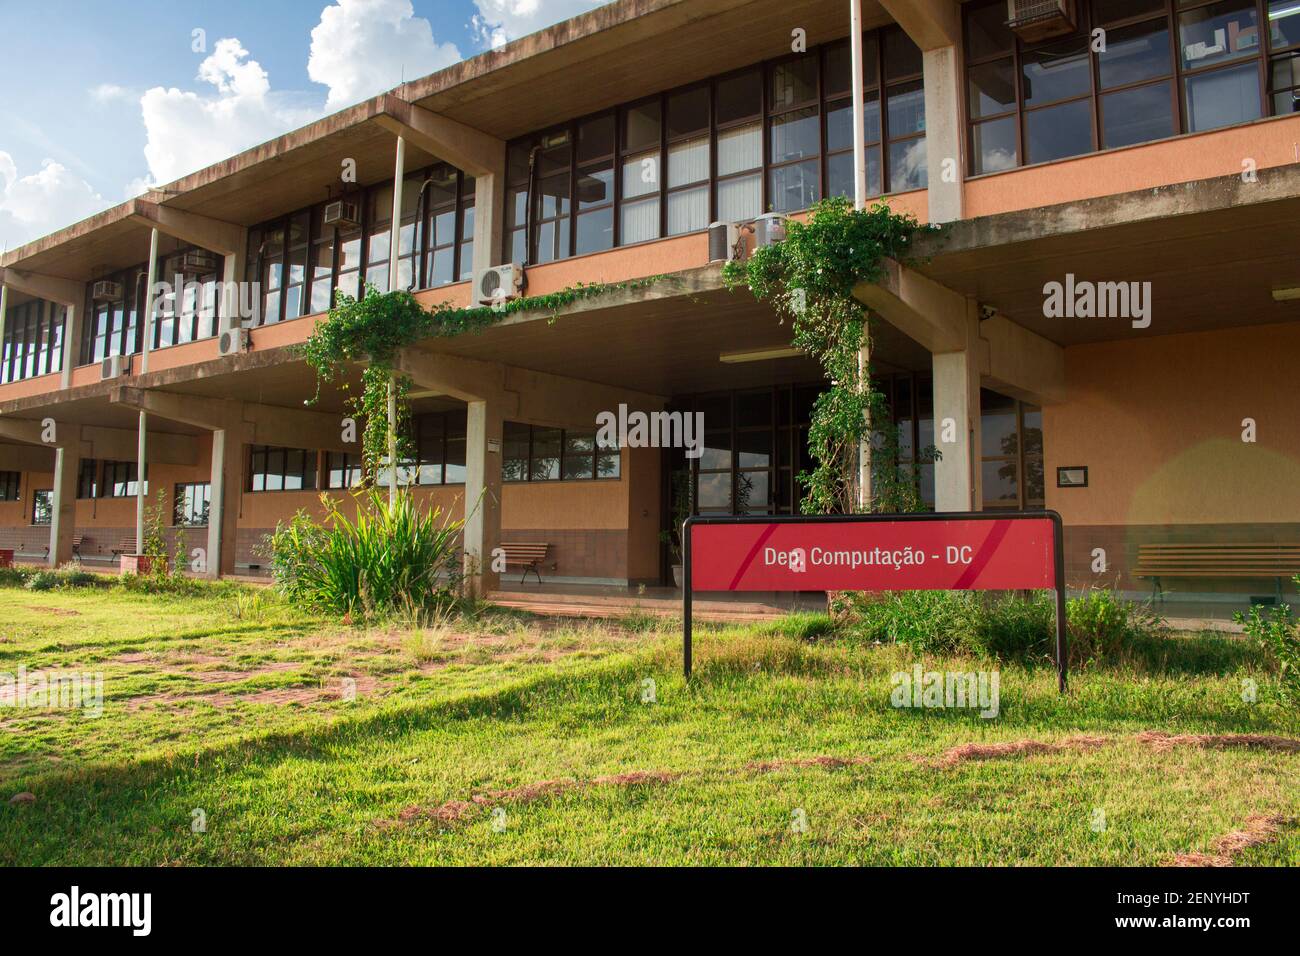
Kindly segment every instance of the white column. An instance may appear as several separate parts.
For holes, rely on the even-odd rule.
[[[948,46],[924,51],[923,58],[928,176],[928,220],[932,223],[952,222],[963,218],[963,192],[964,164],[961,152],[961,87],[956,46]]]
[[[403,136],[397,136],[396,152],[389,254],[389,292],[397,291],[400,273],[399,266],[400,236],[404,178],[405,141]],[[397,456],[397,434],[398,420],[396,402],[396,389],[394,376],[390,374],[388,386],[387,407],[388,456],[390,473],[388,498],[390,507],[396,502],[399,470]]]
[[[850,0],[850,37],[851,59],[854,156],[854,207],[861,211],[867,207],[867,188],[865,134],[865,95],[863,87],[863,32],[861,0]],[[867,437],[859,445],[858,483],[858,510],[865,513],[871,510],[871,464],[870,419],[869,413],[866,417]],[[864,343],[859,351],[858,364],[860,388],[867,391],[870,387],[869,366],[869,341],[865,340],[870,330],[864,325]]]
[[[980,373],[972,350],[932,355],[935,445],[942,456],[935,466],[936,510],[942,512],[982,511],[982,497],[980,493]]]
[[[212,433],[209,518],[207,544],[207,577],[216,578],[235,570],[239,505],[242,492],[243,448],[242,435],[236,429],[216,429]]]
[[[505,180],[504,164],[505,158],[503,149],[501,157],[501,167],[492,173],[477,175],[475,181],[475,206],[473,264],[473,271],[477,273],[500,263],[504,222]]]
[[[464,543],[466,572],[471,593],[480,597],[499,585],[499,574],[492,569],[492,550],[500,545],[501,531],[501,452],[504,422],[498,405],[476,400],[467,404],[467,428]]]
[[[49,567],[57,567],[73,558],[72,547],[75,530],[75,517],[77,486],[81,458],[78,452],[69,447],[57,447],[56,454],[48,560]]]
[[[82,336],[82,325],[84,320],[82,304],[65,304],[65,311],[61,364],[61,384],[63,388],[71,388],[73,372]]]
[[[143,314],[138,319],[141,336],[140,375],[148,372],[148,361],[153,329],[154,291],[157,270],[158,230],[154,227],[151,231],[149,257],[146,276],[146,291]],[[147,414],[140,410],[138,423],[136,520],[136,555],[143,554],[144,546],[145,480],[147,464]]]

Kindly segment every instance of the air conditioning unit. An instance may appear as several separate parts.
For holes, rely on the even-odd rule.
[[[208,253],[196,251],[191,251],[182,255],[178,267],[181,274],[187,277],[194,277],[218,272],[218,265],[216,257]]]
[[[359,208],[356,203],[344,200],[337,200],[326,205],[323,216],[323,225],[341,228],[354,228],[360,226],[360,215]]]
[[[523,289],[524,271],[522,266],[514,263],[495,266],[476,273],[474,277],[474,299],[476,306],[493,305],[519,297]]]
[[[773,245],[785,240],[787,232],[787,217],[780,213],[768,213],[757,218],[754,223],[755,235],[755,248]]]
[[[235,327],[222,332],[219,337],[218,347],[220,355],[225,356],[248,351],[250,344],[249,332],[247,328]]]
[[[131,355],[113,355],[104,358],[101,363],[101,380],[110,380],[125,377],[131,375]]]
[[[111,280],[98,280],[93,283],[92,290],[92,299],[98,302],[120,300],[122,296],[122,284]]]
[[[1074,0],[1008,0],[1008,25],[1022,41],[1034,42],[1074,32],[1076,24]]]
[[[710,225],[708,231],[708,253],[710,262],[723,262],[743,259],[745,252],[740,225],[736,223],[726,222],[715,222]]]

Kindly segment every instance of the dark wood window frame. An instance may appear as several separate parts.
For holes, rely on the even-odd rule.
[[[503,483],[516,484],[535,482],[613,481],[622,479],[621,448],[600,447],[597,443],[597,429],[571,429],[558,426],[541,426],[515,422],[506,422],[506,429],[528,429],[528,448],[523,477],[505,477],[506,447],[502,449]],[[535,476],[536,450],[536,432],[540,430],[559,432],[559,454],[557,458],[557,478],[540,478]],[[590,434],[592,438],[592,452],[580,453],[578,457],[586,458],[589,453],[592,460],[592,474],[588,476],[565,478],[565,460],[570,436],[586,437]],[[618,462],[613,474],[600,474],[600,462],[602,458]]]
[[[246,460],[244,492],[250,493],[304,492],[317,490],[319,486],[320,455],[316,450],[265,445],[250,446]],[[290,456],[301,456],[302,466],[300,470],[289,471]],[[301,488],[285,488],[284,484],[289,477],[294,477],[301,481]],[[273,476],[277,478],[281,488],[267,488],[268,478]],[[262,487],[256,487],[260,478]]]

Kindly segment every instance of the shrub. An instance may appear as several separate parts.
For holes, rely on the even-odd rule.
[[[58,588],[78,588],[99,586],[101,582],[99,577],[83,569],[79,562],[73,561],[65,564],[57,569],[40,569],[23,574],[26,589],[36,591],[46,591]]]
[[[373,492],[359,497],[357,521],[351,522],[326,495],[320,498],[327,514],[320,524],[301,511],[286,525],[278,525],[266,544],[277,589],[292,602],[308,609],[367,618],[401,613],[413,617],[436,614],[457,603],[461,578],[458,539],[464,523],[443,516],[439,508],[423,513],[408,493],[399,494],[391,506],[384,497]]]
[[[1300,702],[1300,622],[1296,621],[1289,605],[1282,604],[1272,608],[1253,606],[1247,614],[1239,613],[1233,616],[1237,622],[1243,624],[1246,632],[1256,643],[1267,651],[1277,667],[1280,699],[1288,703]]]
[[[923,654],[967,653],[1007,661],[1031,661],[1055,658],[1055,601],[1048,592],[1035,592],[1029,599],[1013,594],[988,595],[975,592],[909,591],[865,594],[846,592],[837,597],[835,612],[841,615],[850,634],[862,640],[901,644]],[[1127,654],[1140,639],[1163,634],[1164,623],[1146,607],[1116,598],[1110,591],[1097,589],[1067,601],[1067,644],[1072,664],[1101,659],[1115,660]]]
[[[32,572],[27,569],[16,566],[0,567],[0,586],[13,587],[23,587],[30,576]]]
[[[56,571],[48,569],[37,570],[26,579],[25,587],[29,590],[36,591],[46,591],[56,589],[60,584],[60,580]]]

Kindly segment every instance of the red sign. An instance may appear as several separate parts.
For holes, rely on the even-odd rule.
[[[716,523],[702,522],[689,525],[691,555],[689,587],[699,591],[968,590],[1050,589],[1055,587],[1055,523],[1049,516],[1006,518],[955,518],[950,520],[794,521]]]

